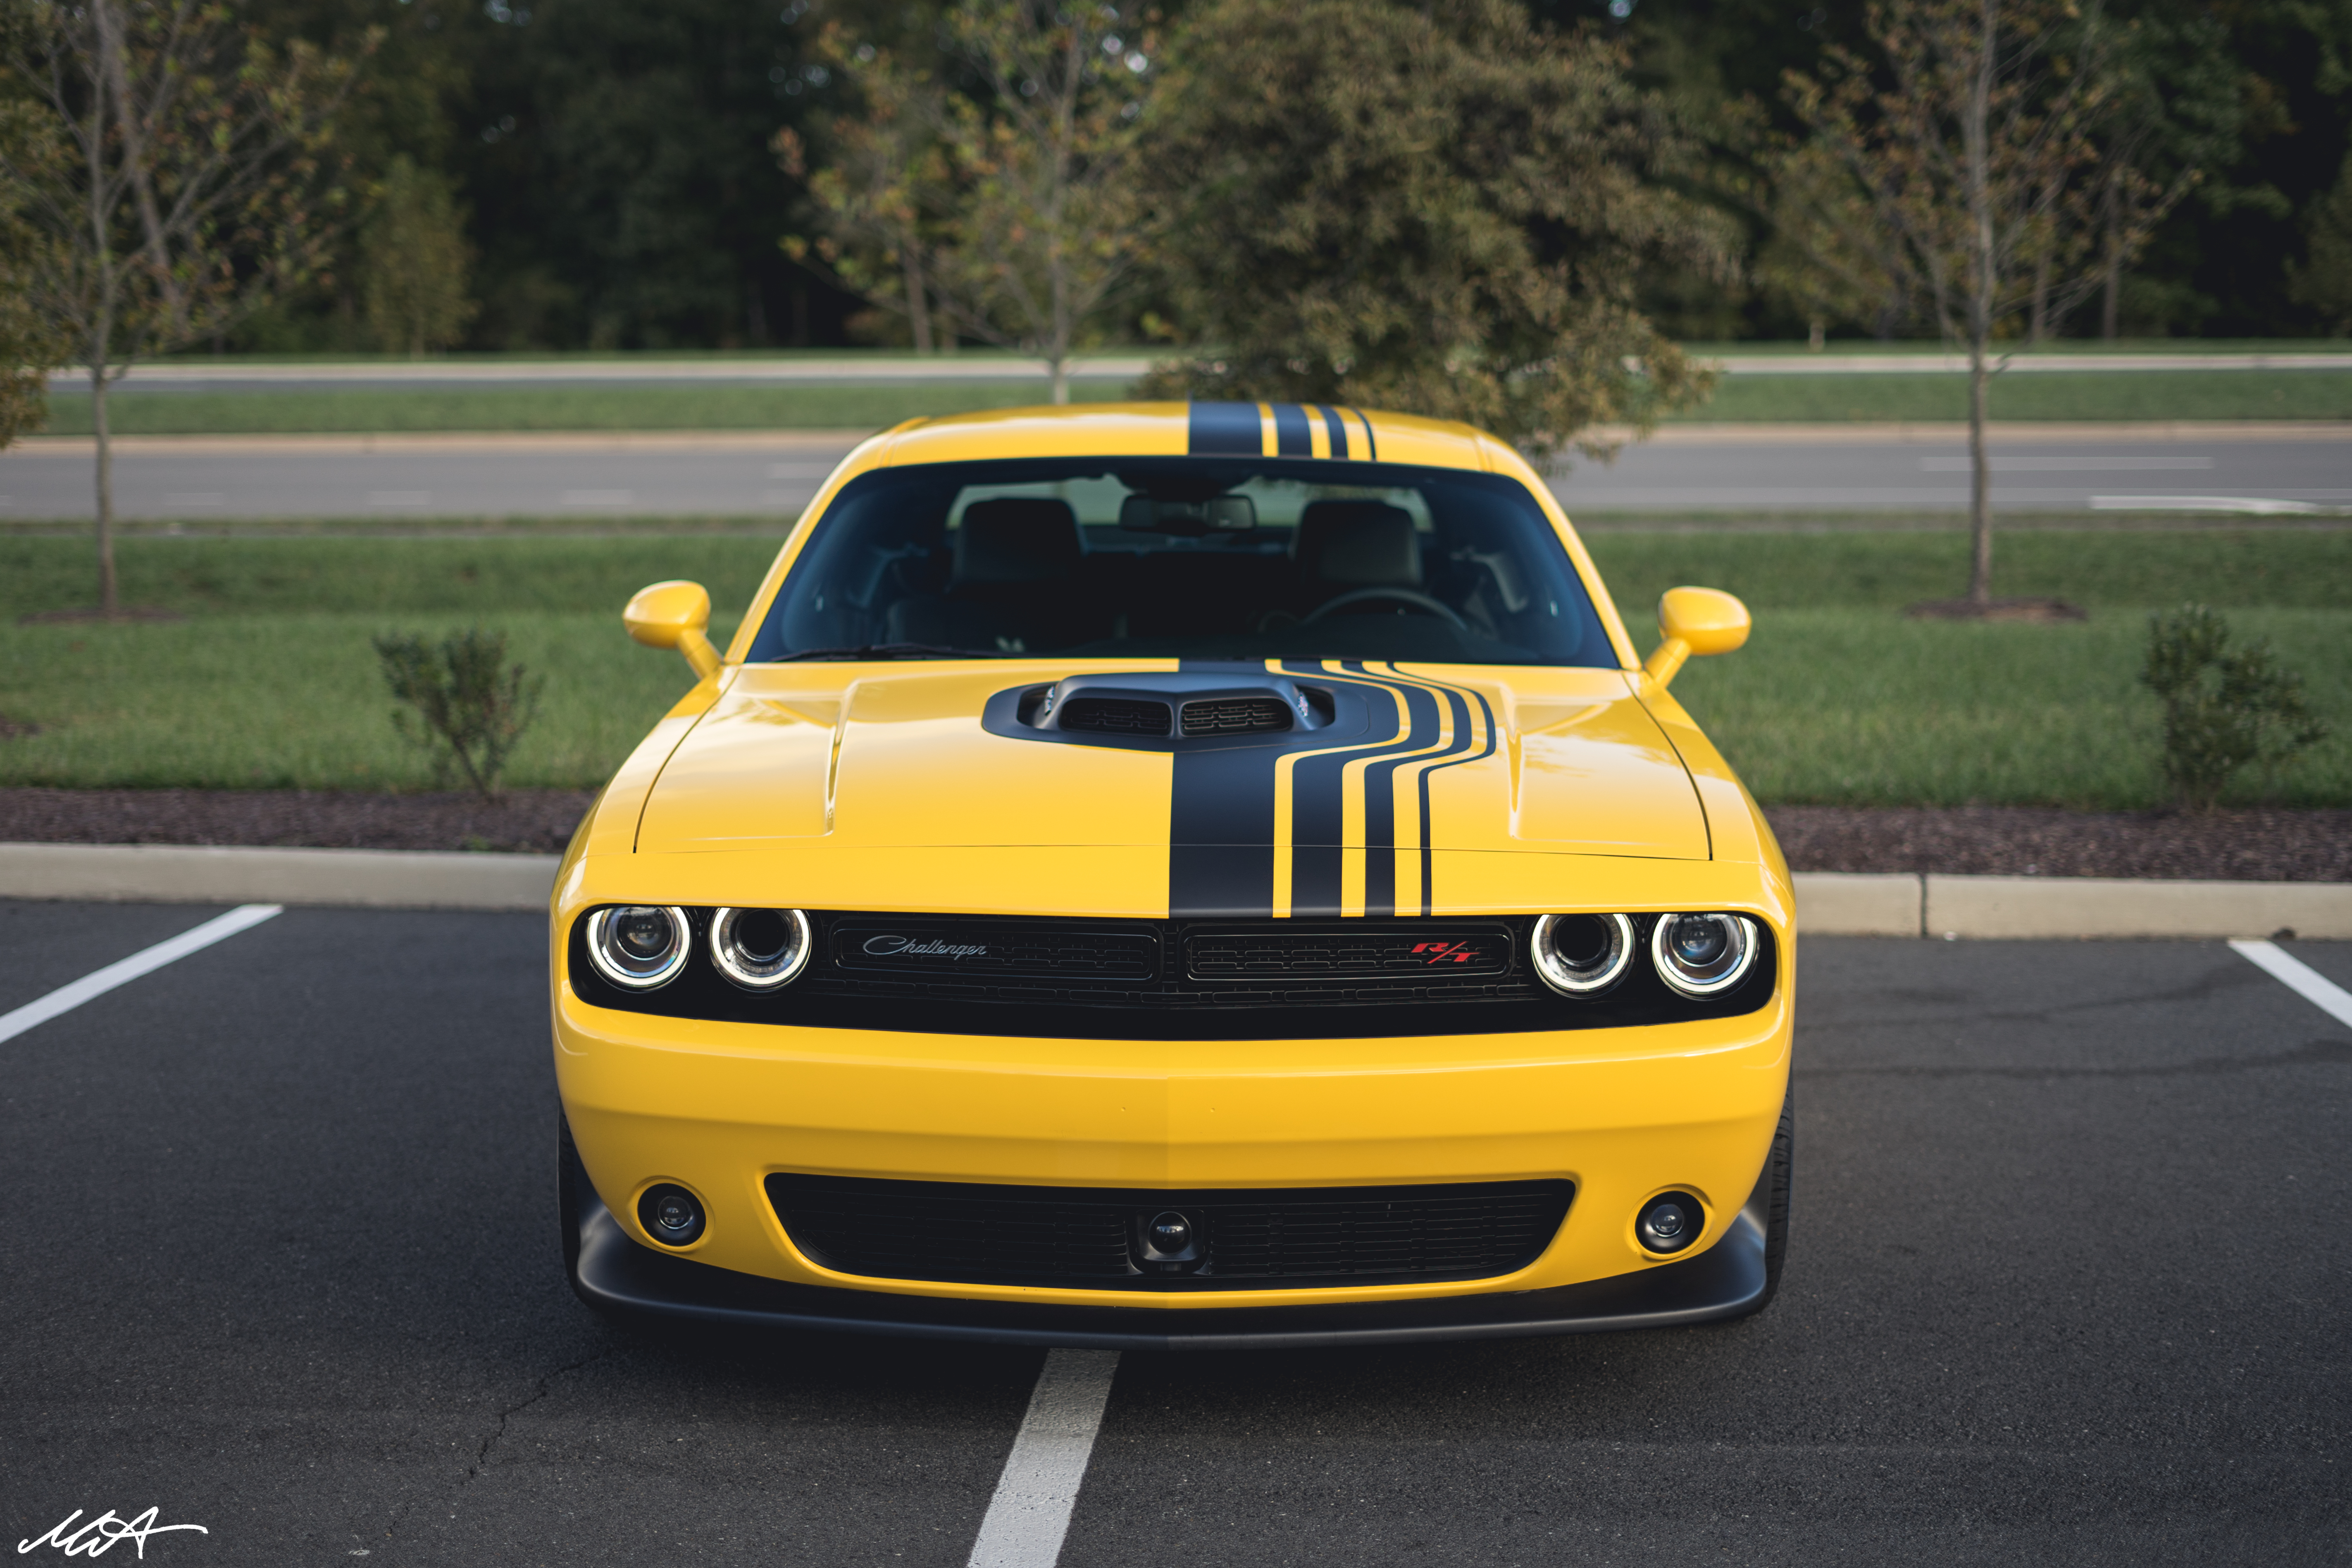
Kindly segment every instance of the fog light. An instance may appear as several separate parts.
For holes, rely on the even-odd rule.
[[[1672,1255],[1688,1247],[1704,1229],[1704,1210],[1695,1198],[1685,1193],[1668,1193],[1653,1199],[1641,1210],[1636,1222],[1637,1239],[1644,1249],[1654,1254]]]
[[[699,1201],[688,1191],[676,1184],[662,1184],[649,1188],[638,1201],[638,1215],[646,1233],[659,1243],[680,1248],[698,1239],[705,1227],[705,1215]]]
[[[605,980],[633,990],[652,990],[673,980],[686,963],[689,949],[689,924],[683,908],[654,906],[626,906],[596,910],[588,917],[587,949],[593,967]]]
[[[1544,915],[1536,921],[1531,942],[1531,956],[1538,975],[1555,991],[1576,997],[1594,996],[1614,986],[1631,965],[1636,946],[1632,921],[1622,913]]]
[[[1654,968],[1669,987],[1685,997],[1703,998],[1727,992],[1747,975],[1759,948],[1754,922],[1745,916],[1727,913],[1670,913],[1660,916],[1653,931],[1651,947]]]
[[[794,979],[807,963],[812,947],[810,921],[800,910],[719,908],[712,920],[709,940],[711,961],[730,982],[747,990],[761,991],[778,988]]]

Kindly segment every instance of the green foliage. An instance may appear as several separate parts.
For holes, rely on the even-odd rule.
[[[464,236],[464,216],[445,177],[398,154],[386,171],[375,212],[362,230],[360,266],[365,316],[380,348],[415,358],[447,348],[459,340],[478,309],[467,293],[471,248]]]
[[[523,666],[507,662],[507,634],[473,627],[429,647],[423,637],[410,633],[382,636],[373,639],[386,681],[395,700],[405,706],[391,714],[396,731],[427,754],[437,784],[446,779],[454,766],[486,800],[496,796],[499,775],[517,741],[535,718],[546,678],[528,676]]]
[[[908,318],[918,347],[929,348],[931,310],[942,312],[955,333],[1036,355],[1051,367],[1053,402],[1067,402],[1066,361],[1087,339],[1147,249],[1132,175],[1138,133],[1151,88],[1154,43],[1144,18],[1107,4],[1055,9],[1036,0],[963,0],[941,17],[938,68],[927,69],[832,26],[824,33],[823,55],[863,95],[863,114],[835,118],[827,137],[835,162],[808,178],[825,231],[814,248],[847,284]],[[787,173],[804,174],[803,143],[788,127],[775,141]],[[787,252],[806,258],[806,241],[788,238]]]
[[[2352,155],[2347,155],[2336,185],[2314,207],[2307,224],[2307,258],[2289,272],[2289,294],[2300,302],[2314,310],[2339,334],[2352,331]]]
[[[63,259],[58,240],[37,223],[35,209],[43,190],[53,186],[63,154],[53,123],[33,103],[0,100],[0,449],[25,432],[41,427],[47,417],[46,373],[69,360],[74,348],[60,319],[43,307],[44,281],[56,274]]]
[[[2308,709],[2302,675],[2282,668],[2267,641],[2258,638],[2231,652],[2230,629],[2224,617],[2199,604],[2152,616],[2141,679],[2164,703],[2162,766],[2181,804],[2194,810],[2211,810],[2234,774],[2259,761],[2267,773],[2280,763],[2315,745],[2327,735],[2327,728]]]
[[[1397,408],[1471,421],[1535,451],[1553,450],[1599,423],[1650,426],[1662,413],[1700,401],[1711,383],[1635,306],[1644,270],[1673,258],[1731,277],[1732,228],[1670,188],[1693,152],[1666,100],[1634,87],[1623,46],[1596,31],[1542,29],[1509,0],[1209,0],[1171,45],[1172,74],[1152,125],[1148,177],[1161,219],[1166,287],[1183,328],[1215,353],[1161,365],[1145,385],[1147,395],[1292,400]]]

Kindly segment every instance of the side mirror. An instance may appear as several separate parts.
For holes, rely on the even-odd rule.
[[[1744,604],[1732,595],[1713,589],[1686,586],[1669,589],[1659,602],[1658,619],[1664,640],[1645,662],[1644,668],[1661,688],[1669,684],[1688,657],[1728,653],[1745,645],[1751,628],[1751,618]]]
[[[624,610],[625,625],[631,637],[649,647],[677,648],[685,656],[698,678],[707,679],[721,668],[722,658],[705,633],[711,609],[709,594],[700,584],[684,581],[668,581],[649,585],[634,595]]]

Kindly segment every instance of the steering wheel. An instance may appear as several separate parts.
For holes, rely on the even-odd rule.
[[[1333,613],[1359,604],[1387,602],[1441,617],[1457,630],[1468,630],[1466,623],[1456,611],[1433,596],[1413,589],[1392,586],[1372,586],[1347,592],[1324,602],[1304,618],[1302,625],[1315,624]]]

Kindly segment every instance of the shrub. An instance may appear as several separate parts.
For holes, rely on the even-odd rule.
[[[2162,769],[2182,805],[2200,811],[2212,809],[2232,776],[2249,763],[2261,761],[2267,774],[2287,758],[2326,738],[2326,727],[2311,714],[2304,698],[2302,675],[2281,668],[2266,639],[2257,639],[2230,652],[2231,633],[2224,616],[2200,605],[2151,616],[2149,641],[2141,679],[2164,703]]]
[[[498,777],[513,746],[535,717],[544,677],[528,677],[522,665],[507,663],[505,634],[475,628],[450,637],[434,649],[421,637],[406,634],[379,637],[373,641],[392,694],[406,708],[393,710],[392,721],[402,736],[427,752],[436,784],[447,784],[454,766],[485,799],[496,798]]]

